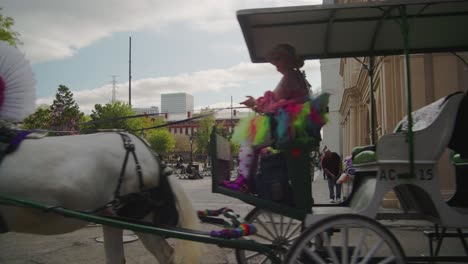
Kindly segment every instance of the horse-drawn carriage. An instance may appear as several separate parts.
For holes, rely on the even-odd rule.
[[[313,137],[297,138],[287,143],[274,145],[281,153],[279,178],[269,182],[265,194],[240,192],[223,187],[221,183],[229,179],[232,159],[229,141],[213,131],[211,138],[212,174],[212,191],[237,198],[256,207],[243,219],[258,232],[232,239],[193,229],[174,228],[167,225],[176,222],[174,203],[179,210],[179,219],[186,223],[190,216],[182,192],[173,181],[164,177],[161,163],[152,161],[152,154],[134,137],[121,135],[125,151],[116,155],[120,136],[99,135],[99,140],[92,139],[95,135],[67,137],[46,140],[54,153],[53,157],[40,157],[39,149],[45,146],[38,143],[27,143],[25,148],[39,157],[34,159],[22,149],[15,156],[7,157],[0,169],[1,176],[16,175],[15,169],[23,159],[32,159],[33,167],[20,175],[30,189],[23,199],[11,198],[16,191],[0,187],[2,204],[28,207],[1,207],[4,221],[24,232],[35,231],[27,222],[33,219],[38,226],[45,214],[28,208],[40,209],[87,221],[93,221],[110,227],[129,229],[142,232],[145,244],[162,262],[171,261],[170,252],[166,247],[163,237],[208,243],[236,249],[236,257],[239,263],[393,263],[449,261],[468,262],[468,257],[407,256],[396,236],[377,220],[384,219],[423,219],[443,228],[456,228],[463,242],[462,228],[468,228],[468,200],[464,190],[466,186],[468,145],[466,139],[467,132],[468,98],[467,91],[450,94],[435,102],[412,113],[409,62],[409,53],[468,51],[468,36],[461,25],[468,25],[468,1],[398,1],[242,10],[237,14],[253,62],[265,62],[266,51],[278,43],[289,43],[296,47],[300,55],[307,59],[396,55],[405,54],[408,103],[408,117],[401,121],[392,133],[383,136],[372,146],[363,147],[352,154],[356,172],[350,197],[340,204],[328,205],[314,203],[312,190],[310,152],[318,149],[320,140]],[[34,169],[63,159],[64,149],[81,145],[80,151],[90,154],[81,162],[88,167],[70,182],[55,177],[56,186],[38,191],[33,188],[42,182],[27,175],[34,175]],[[445,148],[453,149],[457,181],[456,192],[449,201],[445,201],[439,191],[439,180],[444,175],[437,170],[436,164]],[[96,179],[82,175],[95,175],[96,168],[116,160],[125,160],[121,168],[106,173],[100,185],[112,183],[117,188],[93,190],[90,184]],[[402,204],[401,211],[381,211],[380,204],[385,194],[393,190]],[[105,247],[109,258],[118,261],[123,257],[122,249],[114,243]],[[80,186],[80,190],[88,190],[90,196],[83,202],[73,204],[73,198],[79,197],[82,193],[73,193],[74,185]],[[98,161],[92,159],[97,148],[113,153],[112,161],[100,154]],[[156,217],[149,223],[130,219],[135,214],[145,218],[152,213]],[[104,230],[108,240],[117,241],[122,234]],[[65,229],[78,227],[80,221],[67,219],[70,223],[60,225]],[[49,167],[52,175],[64,174],[63,166]],[[105,214],[107,208],[120,213],[118,217]],[[85,147],[87,139],[97,143],[93,149]],[[19,179],[11,176],[7,179],[13,184]],[[174,195],[167,194],[165,190],[173,188]],[[140,203],[144,203],[143,209],[133,209]],[[28,220],[13,224],[26,215]],[[111,249],[120,253],[112,257]],[[50,225],[43,233],[54,229]],[[233,217],[233,222],[240,224],[239,220]],[[95,205],[106,205],[100,209]]]

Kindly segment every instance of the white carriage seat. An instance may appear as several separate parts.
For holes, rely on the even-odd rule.
[[[418,131],[427,128],[431,124],[432,124],[440,112],[441,112],[443,103],[447,100],[447,97],[442,97],[442,98],[417,110],[412,112],[413,127],[413,131]],[[408,131],[408,116],[406,116],[398,123],[393,132],[396,133],[404,131]]]
[[[452,137],[452,133],[456,117],[459,119],[457,112],[464,93],[460,92],[456,92],[440,99],[413,112],[412,111],[413,125],[413,134],[415,145],[415,159],[422,161],[436,161]],[[378,143],[378,147],[374,146],[369,146],[357,147],[353,149],[353,164],[357,165],[379,161],[398,162],[398,160],[403,162],[408,160],[408,149],[406,132],[408,129],[408,120],[406,116],[396,126],[393,133],[382,136]],[[466,140],[466,136],[460,137],[456,137]]]
[[[466,93],[461,92],[456,92],[438,100],[424,107],[417,110],[412,113],[413,121],[413,127],[414,157],[415,163],[435,163],[447,147],[452,137],[460,104]],[[381,137],[376,148],[376,156],[378,163],[408,163],[409,159],[407,133],[406,133],[408,126],[407,117],[405,117],[397,126],[394,132]]]

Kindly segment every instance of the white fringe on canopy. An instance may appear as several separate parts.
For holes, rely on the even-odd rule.
[[[34,112],[36,96],[36,82],[29,62],[21,52],[16,48],[3,41],[0,41],[0,78],[2,78],[5,85],[4,89],[0,88],[0,92],[3,92],[3,104],[0,100],[0,119],[4,119],[15,122],[20,121],[30,114]]]

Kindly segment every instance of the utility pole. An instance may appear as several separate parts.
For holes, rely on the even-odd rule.
[[[131,35],[129,38],[129,104],[131,107],[131,81],[132,77],[131,74]]]
[[[118,75],[111,75],[112,79],[112,97],[111,102],[114,103],[115,103],[116,99],[116,77],[118,77]]]
[[[230,125],[231,129],[230,134],[232,135],[234,127],[233,122],[233,97],[231,96],[230,114]]]

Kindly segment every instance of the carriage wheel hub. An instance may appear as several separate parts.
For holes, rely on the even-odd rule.
[[[284,237],[277,237],[272,243],[278,247],[278,250],[283,250],[287,251],[289,247],[289,240]]]

